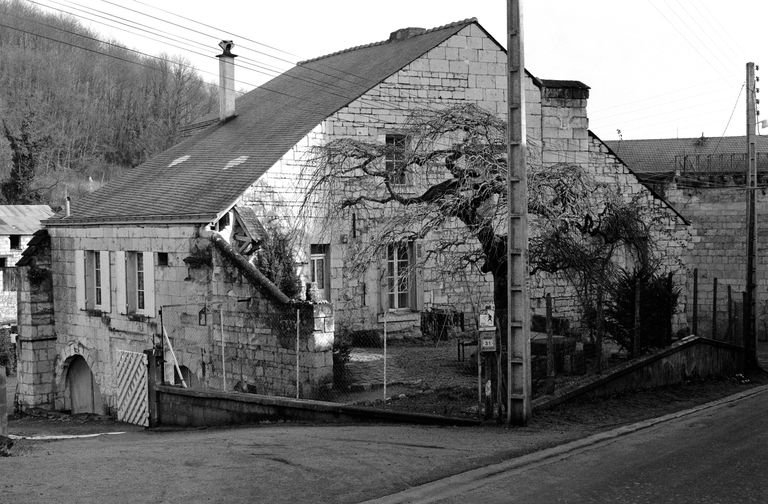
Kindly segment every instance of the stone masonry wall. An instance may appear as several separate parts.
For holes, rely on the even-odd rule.
[[[731,286],[733,299],[741,308],[742,294],[746,285],[746,197],[742,188],[697,188],[679,189],[672,187],[665,190],[667,197],[687,217],[699,231],[694,248],[690,252],[690,263],[689,280],[687,285],[688,299],[692,300],[692,277],[694,268],[698,268],[698,336],[712,337],[713,280],[718,279],[718,331],[717,338],[725,337],[727,329],[727,286]],[[760,216],[768,214],[768,197],[759,190],[756,198],[758,219],[757,290],[756,296],[759,338],[765,341],[768,327],[768,256],[760,251],[768,241],[768,226]],[[688,325],[692,326],[692,310],[688,310]],[[739,311],[736,316],[742,318]]]
[[[308,149],[319,142],[345,137],[384,142],[386,134],[399,132],[413,109],[472,102],[502,117],[506,115],[506,53],[477,26],[471,25],[405,67],[329,118],[283,157],[243,198],[243,203],[263,209],[260,215],[268,220],[276,215],[294,215],[303,193]],[[603,181],[614,181],[627,188],[629,194],[645,191],[647,201],[661,212],[673,213],[657,201],[601,144],[589,138],[587,113],[588,88],[563,86],[539,88],[539,82],[527,75],[525,89],[529,159],[546,164],[566,162],[579,164]],[[355,215],[356,231],[352,230],[352,212],[341,213],[332,226],[323,222],[325,207],[318,206],[313,215],[298,220],[305,235],[299,260],[308,265],[309,243],[330,245],[330,289],[338,323],[355,329],[381,327],[383,322],[382,289],[385,265],[383,257],[374,258],[365,275],[349,275],[346,266],[356,250],[355,246],[385,213],[374,211]],[[418,272],[419,293],[424,309],[433,306],[451,306],[465,313],[465,319],[471,320],[473,309],[493,302],[491,275],[481,276],[474,272],[447,276],[441,273],[437,263],[427,261],[423,270]],[[578,309],[570,287],[560,278],[536,279],[532,306],[539,312],[544,286],[549,285],[556,296],[557,315],[575,317]],[[419,312],[399,312],[388,314],[389,329],[419,332]],[[427,235],[419,245],[428,251],[436,237]],[[454,232],[462,226],[457,223],[449,232]],[[676,244],[670,250],[676,254]]]
[[[56,357],[56,333],[54,323],[54,312],[50,246],[42,243],[31,265],[19,268],[17,354],[18,358],[17,385],[16,398],[22,408],[34,406],[52,408],[54,404],[53,370]]]
[[[597,183],[608,184],[617,188],[628,200],[639,197],[640,204],[648,210],[648,215],[660,220],[653,230],[652,240],[657,244],[652,254],[661,260],[661,270],[665,273],[673,273],[673,283],[682,290],[673,324],[674,330],[686,326],[686,312],[689,311],[687,289],[689,282],[689,271],[688,256],[698,238],[696,234],[697,225],[689,225],[663,201],[651,193],[608,148],[600,139],[593,135],[588,135],[589,154],[586,169],[594,178]],[[568,317],[573,320],[578,318],[579,305],[574,288],[560,275],[539,274],[534,278],[532,294],[532,306],[536,314],[544,314],[545,310],[544,298],[547,292],[553,295],[554,315]]]
[[[334,335],[333,308],[329,303],[315,304],[300,302],[286,305],[275,301],[244,279],[240,271],[215,250],[212,256],[212,268],[206,274],[214,288],[207,300],[170,308],[165,311],[165,324],[180,365],[189,369],[193,376],[192,387],[296,397],[296,332],[297,310],[299,317],[299,395],[303,398],[314,397],[320,388],[332,379],[332,350]],[[205,307],[208,311],[206,326],[200,326],[199,313]],[[166,379],[174,374],[170,363],[166,362]],[[224,334],[224,357],[222,365],[221,330]],[[226,388],[222,376],[222,366],[226,367]],[[200,248],[207,247],[205,240],[201,240]]]
[[[117,387],[115,371],[120,349],[139,353],[160,343],[160,311],[163,307],[164,324],[175,345],[179,345],[179,363],[191,370],[201,384],[220,383],[221,357],[220,349],[221,319],[210,313],[207,329],[201,333],[198,321],[198,310],[204,306],[224,306],[225,359],[230,373],[243,362],[244,353],[256,348],[271,362],[281,364],[286,360],[269,355],[277,346],[276,342],[266,343],[259,337],[259,326],[247,322],[265,320],[252,311],[262,309],[270,303],[237,274],[233,280],[224,274],[223,269],[200,244],[196,226],[159,226],[130,226],[73,228],[55,227],[50,229],[55,338],[34,356],[27,353],[33,349],[24,343],[33,330],[26,318],[21,325],[21,367],[28,366],[35,375],[34,385],[46,386],[53,398],[45,403],[43,393],[31,393],[25,400],[25,406],[43,405],[63,409],[67,407],[66,380],[68,366],[74,356],[83,356],[91,370],[104,402],[106,414],[115,412]],[[117,292],[115,250],[152,252],[154,268],[154,293],[155,313],[146,315],[126,314],[116,306]],[[76,306],[75,250],[109,251],[110,271],[110,311],[82,310]],[[312,355],[303,359],[307,364],[304,374],[307,389],[331,373],[330,354],[333,324],[331,310],[318,308],[317,313],[302,312],[304,342]],[[185,336],[206,343],[197,346],[195,355],[185,351]],[[166,348],[166,380],[174,381],[170,354]],[[194,326],[197,333],[188,330],[181,338],[173,332],[183,325]],[[260,392],[285,393],[285,387],[276,390],[262,385]],[[167,253],[167,265],[159,265],[158,252]],[[200,267],[191,267],[183,260],[192,256],[204,259],[189,263]],[[42,351],[48,352],[46,360],[35,359]],[[203,372],[202,362],[213,363]],[[247,303],[238,302],[241,297],[249,299]],[[237,384],[230,379],[229,390]],[[323,331],[314,330],[317,323]],[[295,367],[293,385],[295,391]]]

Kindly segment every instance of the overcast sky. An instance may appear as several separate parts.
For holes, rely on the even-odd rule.
[[[588,109],[591,130],[604,140],[617,138],[619,129],[624,139],[683,137],[745,135],[745,65],[750,60],[759,65],[768,45],[768,2],[755,0],[523,0],[526,68],[540,78],[579,80],[591,87]],[[395,29],[412,26],[431,28],[474,16],[502,45],[506,45],[506,0],[389,0],[385,3],[360,0],[252,0],[248,1],[156,0],[35,0],[37,6],[46,5],[72,13],[105,38],[112,38],[154,56],[163,52],[187,57],[207,80],[215,81],[217,42],[224,38],[234,39],[240,65],[261,65],[282,71],[290,67],[289,63],[384,39]],[[268,75],[238,69],[239,88],[248,89],[269,79]],[[177,42],[150,40],[148,32],[119,30],[120,23],[140,23],[142,29],[185,39]]]

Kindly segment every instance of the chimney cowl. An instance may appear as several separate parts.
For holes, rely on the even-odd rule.
[[[426,32],[426,28],[414,27],[405,28],[399,29],[391,33],[389,39],[390,42],[395,41],[400,41],[405,40],[414,36],[420,35]]]
[[[222,54],[216,57],[237,57],[237,55],[233,54],[231,51],[235,44],[232,40],[221,40],[218,45],[223,50]]]

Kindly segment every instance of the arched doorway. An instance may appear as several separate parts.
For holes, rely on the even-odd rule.
[[[73,356],[68,367],[66,382],[66,399],[72,414],[85,413],[96,413],[101,414],[103,411],[103,404],[98,385],[93,378],[91,370],[84,358],[80,356]]]

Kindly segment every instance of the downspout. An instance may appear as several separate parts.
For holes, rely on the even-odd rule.
[[[292,300],[286,295],[270,280],[260,271],[244,257],[235,250],[219,233],[203,228],[198,231],[200,237],[211,241],[216,248],[222,253],[222,255],[234,263],[240,272],[250,280],[252,284],[262,289],[266,294],[270,295],[278,301],[285,304],[289,304]]]

